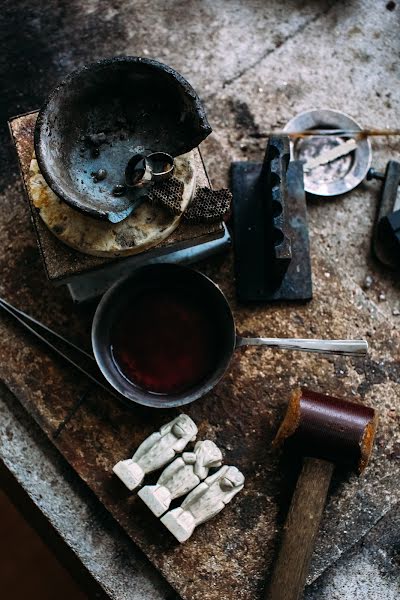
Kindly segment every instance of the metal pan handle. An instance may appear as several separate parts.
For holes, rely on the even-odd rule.
[[[275,347],[280,349],[332,354],[354,356],[363,356],[367,354],[368,350],[368,343],[364,340],[333,340],[311,339],[296,339],[274,338],[249,338],[237,336],[236,343],[236,347],[247,346],[260,346]]]

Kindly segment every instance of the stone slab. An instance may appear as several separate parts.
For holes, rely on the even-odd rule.
[[[179,600],[169,586],[99,503],[87,487],[72,470],[52,444],[26,413],[15,398],[4,386],[0,386],[0,461],[12,475],[21,490],[33,504],[87,571],[89,581],[78,580],[91,598],[99,597],[93,590],[92,578],[103,590],[106,598],[112,600]],[[306,588],[304,600],[383,600],[397,600],[400,590],[398,557],[400,504],[391,509],[366,536],[318,578],[316,582]],[[60,556],[60,549],[53,546],[57,556],[66,564],[64,554]],[[40,527],[39,532],[47,540],[46,532]],[[9,486],[5,490],[16,501]],[[17,507],[23,510],[22,504],[17,502]],[[76,568],[71,573],[77,578]]]

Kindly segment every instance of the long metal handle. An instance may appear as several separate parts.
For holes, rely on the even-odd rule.
[[[256,137],[268,137],[281,135],[288,136],[292,138],[297,138],[321,136],[325,137],[328,136],[334,136],[347,137],[354,136],[359,138],[363,138],[371,136],[396,136],[400,135],[400,129],[378,129],[367,128],[363,129],[313,129],[298,131],[283,130],[267,131],[255,134],[252,134]]]
[[[342,355],[357,356],[363,356],[367,354],[368,350],[368,343],[364,340],[333,340],[311,339],[259,338],[247,338],[238,336],[236,340],[236,347],[246,346],[251,345],[273,347],[288,350],[295,350],[307,352],[325,353]]]

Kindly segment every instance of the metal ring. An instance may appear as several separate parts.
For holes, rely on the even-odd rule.
[[[174,158],[170,154],[163,152],[154,152],[146,156],[147,163],[150,163],[150,167],[152,171],[152,177],[155,182],[165,180],[171,178],[173,174],[174,170]]]
[[[125,169],[125,182],[127,187],[132,188],[137,188],[146,186],[152,181],[153,177],[152,169],[146,157],[142,154],[138,153],[131,157]]]

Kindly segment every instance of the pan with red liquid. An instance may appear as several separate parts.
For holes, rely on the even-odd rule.
[[[165,408],[187,404],[207,394],[220,380],[229,366],[235,348],[245,345],[260,345],[285,349],[349,355],[365,355],[369,346],[362,340],[311,340],[267,338],[242,338],[236,334],[234,319],[228,301],[218,286],[202,273],[179,265],[167,264],[154,264],[138,268],[126,279],[114,285],[103,297],[95,313],[92,329],[92,342],[94,354],[100,370],[111,385],[126,398],[142,405]]]

